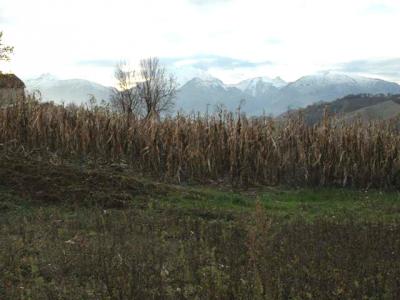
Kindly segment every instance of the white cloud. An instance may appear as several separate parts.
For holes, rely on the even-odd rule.
[[[146,56],[175,57],[190,57],[207,54],[254,62],[273,61],[274,65],[229,70],[218,68],[210,70],[214,75],[218,75],[228,82],[255,74],[272,76],[279,75],[288,80],[293,80],[302,75],[332,66],[347,61],[397,57],[400,52],[400,42],[396,37],[400,12],[400,1],[396,0],[324,0],[231,0],[227,1],[163,0],[132,1],[124,0],[39,0],[35,1],[21,0],[2,0],[0,4],[0,25],[5,34],[5,39],[17,49],[13,62],[5,66],[26,78],[44,72],[50,72],[62,77],[82,77],[105,83],[112,83],[112,68],[78,64],[83,61],[110,61],[124,59],[135,61]]]

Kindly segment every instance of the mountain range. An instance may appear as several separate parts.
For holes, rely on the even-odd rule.
[[[82,79],[73,79],[61,80],[50,74],[44,74],[34,79],[29,79],[24,81],[28,92],[39,92],[43,100],[48,101],[53,101],[57,103],[71,103],[80,104],[85,102],[93,96],[100,101],[103,100],[108,101],[112,94],[112,88],[90,81]]]
[[[235,84],[226,84],[220,80],[206,74],[201,77],[197,77],[185,82],[179,88],[175,102],[177,110],[188,112],[203,112],[214,109],[218,105],[222,105],[229,110],[236,110],[240,105],[242,111],[250,115],[269,114],[278,115],[290,109],[305,107],[319,101],[331,101],[352,94],[400,94],[400,85],[396,83],[377,79],[332,72],[323,72],[312,75],[304,76],[293,82],[287,83],[279,77],[274,78],[260,77],[248,79]],[[85,80],[78,79],[60,80],[49,74],[44,74],[38,78],[25,81],[28,91],[40,90],[43,99],[58,102],[67,102],[81,103],[87,100],[92,94],[99,100],[109,100],[113,88]]]

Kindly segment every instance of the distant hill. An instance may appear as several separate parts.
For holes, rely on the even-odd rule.
[[[27,91],[30,92],[39,91],[44,101],[53,101],[57,103],[73,103],[78,104],[83,103],[89,99],[91,95],[95,96],[97,100],[101,101],[102,100],[109,101],[112,91],[111,87],[106,87],[97,83],[81,79],[75,79],[61,80],[49,74],[44,74],[39,77],[34,79],[29,79],[25,81]]]
[[[388,120],[396,117],[400,115],[400,98],[392,100],[386,101],[381,103],[366,107],[362,108],[350,113],[346,114],[343,118],[347,120],[353,120],[360,119],[364,121],[379,120]]]
[[[321,102],[310,105],[305,108],[285,113],[283,116],[296,112],[301,112],[308,124],[314,124],[323,120],[325,109],[330,116],[334,115],[345,120],[352,120],[360,118],[365,121],[372,120],[386,120],[398,116],[400,113],[400,94],[394,95],[390,95],[380,94],[376,95],[364,94],[359,94],[357,95],[349,95],[331,102]]]

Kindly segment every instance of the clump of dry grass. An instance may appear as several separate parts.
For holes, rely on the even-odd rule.
[[[151,121],[120,115],[105,107],[66,107],[58,105],[40,103],[30,98],[0,110],[0,142],[4,151],[14,151],[16,147],[45,154],[52,153],[60,157],[89,158],[104,162],[124,162],[141,172],[174,181],[222,181],[240,185],[264,184],[269,185],[287,184],[291,185],[373,187],[379,188],[398,187],[400,183],[400,163],[399,158],[400,138],[397,120],[366,123],[359,122],[347,123],[328,119],[314,126],[307,125],[299,115],[278,122],[268,117],[252,118],[228,112],[221,112],[206,117],[198,115],[179,115],[158,121]]]

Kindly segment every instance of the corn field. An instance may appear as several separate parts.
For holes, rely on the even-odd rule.
[[[345,186],[361,188],[400,188],[400,138],[397,120],[368,123],[359,122],[347,123],[326,118],[323,122],[313,126],[306,125],[300,115],[282,120],[276,120],[268,117],[250,118],[238,113],[220,112],[209,116],[191,115],[179,115],[154,121],[120,115],[105,107],[66,107],[28,99],[0,109],[0,150],[13,151],[18,148],[28,152],[51,154],[64,158],[90,159],[107,163],[125,163],[139,172],[165,180],[180,182],[190,181],[199,182],[220,182],[244,186],[259,185],[322,186]]]

